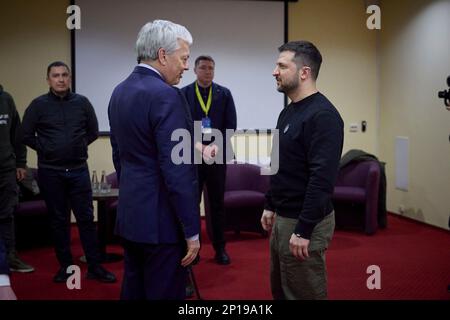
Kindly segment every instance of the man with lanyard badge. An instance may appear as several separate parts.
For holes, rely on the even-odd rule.
[[[225,187],[227,148],[226,129],[236,129],[236,111],[232,95],[230,90],[213,82],[215,65],[213,58],[209,56],[201,55],[195,61],[194,71],[197,77],[196,81],[181,89],[189,104],[192,117],[194,121],[201,121],[202,135],[202,141],[197,141],[196,150],[202,154],[203,162],[197,166],[199,179],[199,204],[201,200],[201,194],[205,183],[208,191],[208,198],[204,201],[209,201],[210,213],[208,220],[208,230],[215,252],[215,261],[221,265],[228,265],[231,261],[225,249],[224,227],[225,219],[223,202]],[[214,140],[213,129],[219,130],[222,135],[222,142]]]

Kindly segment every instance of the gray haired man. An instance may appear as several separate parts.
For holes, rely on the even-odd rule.
[[[187,276],[187,267],[196,257],[200,247],[198,236],[200,229],[200,223],[197,191],[198,185],[195,166],[191,164],[175,164],[171,158],[171,152],[178,143],[170,138],[176,129],[188,130],[193,135],[192,122],[184,99],[179,90],[172,85],[178,84],[184,71],[188,69],[189,47],[192,43],[192,36],[185,27],[168,21],[156,20],[143,26],[136,42],[137,59],[141,62],[126,79],[115,88],[110,101],[108,110],[111,132],[111,143],[113,151],[113,161],[119,179],[120,193],[116,225],[116,233],[124,239],[124,277],[121,295],[121,299],[138,299],[161,300],[184,299]]]

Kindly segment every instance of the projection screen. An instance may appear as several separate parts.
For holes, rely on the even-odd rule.
[[[284,42],[284,2],[267,1],[195,0],[168,0],[160,1],[130,0],[126,1],[116,0],[76,0],[75,4],[81,8],[81,29],[75,31],[74,52],[75,91],[86,96],[92,102],[98,118],[100,131],[109,132],[107,106],[114,87],[128,76],[136,64],[135,43],[138,32],[145,23],[157,19],[167,19],[186,26],[193,35],[194,42],[191,48],[190,69],[186,71],[178,87],[182,87],[194,81],[195,77],[193,70],[195,57],[202,54],[212,55],[216,62],[215,81],[231,90],[236,104],[239,129],[270,129],[275,127],[278,114],[283,107],[284,97],[277,90],[272,74],[278,54],[277,48]]]

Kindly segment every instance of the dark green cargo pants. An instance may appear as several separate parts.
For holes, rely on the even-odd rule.
[[[275,223],[272,232],[270,242],[271,264],[271,273],[270,271],[272,294],[274,299],[289,300],[304,300],[327,299],[327,276],[325,258],[325,253],[333,234],[335,225],[335,217],[333,212],[324,218],[314,229],[312,233],[308,250],[309,258],[303,261],[296,258],[292,255],[289,249],[289,241],[297,223],[297,219],[294,219],[276,216]]]

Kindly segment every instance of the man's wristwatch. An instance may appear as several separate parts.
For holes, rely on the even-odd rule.
[[[302,237],[299,233],[294,233],[295,236],[299,238],[303,238]]]

